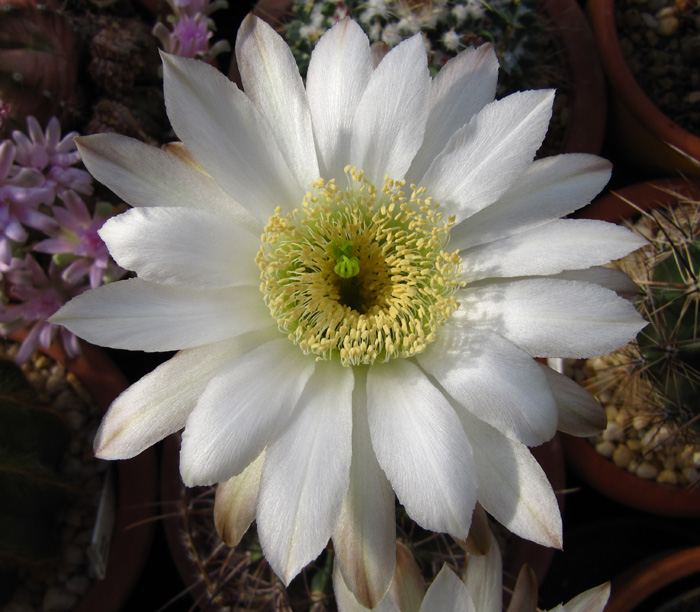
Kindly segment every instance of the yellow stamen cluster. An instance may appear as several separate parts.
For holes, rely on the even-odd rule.
[[[405,182],[386,179],[380,193],[356,168],[346,167],[349,188],[341,191],[334,181],[318,180],[304,199],[301,207],[283,216],[279,207],[268,221],[256,261],[261,271],[261,289],[266,303],[281,329],[306,353],[313,353],[320,359],[339,358],[344,366],[367,364],[420,353],[435,337],[437,330],[458,306],[453,294],[460,285],[461,261],[457,253],[444,252],[454,218],[444,221],[430,197],[424,197],[425,189],[411,185],[410,197],[402,191]],[[352,258],[352,275],[346,261]]]

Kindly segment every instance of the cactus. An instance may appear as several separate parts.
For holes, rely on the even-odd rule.
[[[27,382],[21,370],[14,362],[2,360],[0,364],[0,603],[9,599],[16,582],[13,578],[22,567],[51,559],[59,552],[59,541],[53,526],[57,514],[68,502],[71,492],[69,484],[59,475],[58,467],[69,444],[69,433],[62,420],[41,401],[33,387]]]
[[[692,437],[700,438],[700,337],[698,333],[700,326],[700,201],[667,209],[653,211],[650,228],[657,231],[649,237],[650,243],[644,279],[645,283],[639,308],[651,323],[637,337],[643,374],[653,385],[653,400],[662,413],[679,424],[681,429]]]
[[[367,33],[372,43],[383,43],[391,47],[419,31],[424,32],[431,74],[434,76],[446,61],[468,46],[478,46],[485,42],[492,42],[500,63],[499,86],[499,97],[510,92],[540,87],[540,58],[551,38],[533,0],[392,0],[379,0],[369,3],[359,0],[345,0],[341,2],[329,0],[294,0],[291,4],[292,19],[285,24],[282,31],[290,45],[303,75],[306,71],[312,50],[321,34],[340,18],[350,14]]]
[[[647,246],[618,262],[619,267],[633,279],[639,288],[636,304],[640,313],[651,323],[637,335],[636,342],[601,359],[588,361],[587,369],[595,371],[584,385],[606,404],[618,407],[624,406],[633,419],[638,418],[663,435],[651,435],[655,444],[700,444],[700,290],[700,202],[677,196],[676,205],[643,212],[642,218],[631,227],[650,242]],[[599,368],[601,360],[606,364],[606,368]]]
[[[69,125],[76,117],[82,102],[82,92],[78,82],[79,41],[68,19],[63,14],[49,9],[37,8],[32,1],[15,0],[0,4],[0,98],[9,108],[9,120],[0,123],[0,138],[10,137],[11,131],[24,123],[26,116],[36,116],[43,125],[53,116],[57,116],[63,125]]]

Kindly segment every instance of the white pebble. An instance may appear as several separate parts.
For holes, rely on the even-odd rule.
[[[612,422],[608,424],[606,430],[602,433],[603,440],[608,441],[614,441],[621,440],[624,436],[624,430],[617,422]]]
[[[670,17],[675,16],[676,12],[675,7],[669,6],[663,8],[656,12],[655,16],[657,20],[659,20]]]
[[[77,596],[60,587],[50,587],[47,591],[44,597],[42,605],[42,612],[60,612],[70,610],[74,608],[78,600]]]
[[[666,36],[671,36],[677,32],[679,25],[679,21],[676,17],[670,16],[672,17],[666,17],[659,20],[656,30],[659,35]]]
[[[627,439],[626,444],[631,451],[640,451],[642,448],[642,444],[640,440],[636,439]]]
[[[650,419],[649,415],[642,414],[638,414],[633,417],[632,421],[632,425],[635,430],[640,430],[644,429],[649,425]]]
[[[614,405],[610,404],[605,406],[605,410],[608,422],[616,421],[615,420],[618,414],[618,410]]]
[[[668,484],[673,485],[677,484],[678,479],[674,471],[667,469],[660,472],[656,477],[657,482],[664,484]]]
[[[632,454],[628,448],[628,447],[624,445],[619,445],[615,450],[613,454],[613,461],[618,467],[625,468],[629,465],[632,459]]]
[[[609,441],[604,441],[597,444],[595,448],[597,452],[605,457],[610,458],[613,454],[615,449],[615,445]]]
[[[657,468],[651,464],[647,462],[642,462],[635,471],[635,474],[639,477],[645,479],[653,479],[657,476],[658,472]]]
[[[50,395],[55,395],[61,392],[66,386],[66,382],[64,377],[55,375],[51,375],[48,379],[46,383],[46,390]]]

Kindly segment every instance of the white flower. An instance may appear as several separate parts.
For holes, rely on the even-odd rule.
[[[397,543],[396,569],[389,592],[376,608],[373,612],[408,612],[413,609],[422,612],[502,612],[502,566],[500,550],[495,538],[491,534],[491,546],[485,555],[470,555],[464,582],[445,564],[426,592],[420,570],[408,549]],[[549,612],[602,612],[610,596],[610,583],[605,583],[580,594],[565,604],[560,604]],[[533,572],[524,567],[520,574],[511,598],[511,602],[518,602],[508,607],[508,612],[536,612],[537,585]],[[358,603],[343,581],[342,575],[336,564],[333,574],[333,582],[337,605],[340,612],[368,612],[368,609]]]
[[[220,482],[216,522],[227,541],[236,542],[255,518],[265,556],[286,583],[322,551],[330,537],[347,583],[365,605],[376,605],[388,588],[394,568],[394,492],[411,517],[425,528],[466,538],[476,501],[513,532],[549,546],[561,546],[561,524],[556,500],[546,477],[526,447],[549,440],[558,428],[581,436],[601,429],[605,418],[601,408],[571,381],[535,362],[531,357],[603,355],[634,338],[643,323],[632,306],[603,285],[618,280],[595,267],[641,246],[638,237],[622,228],[596,221],[557,220],[588,202],[608,181],[610,164],[592,155],[568,155],[532,162],[550,119],[553,91],[525,91],[494,102],[497,62],[490,46],[463,52],[431,80],[420,34],[394,47],[373,70],[368,40],[356,23],[346,18],[324,35],[314,50],[305,89],[288,46],[267,24],[249,15],[239,30],[236,52],[245,94],[208,64],[164,55],[164,91],[169,117],[193,162],[118,135],[97,135],[79,140],[84,162],[93,175],[135,208],[108,221],[100,232],[117,263],[139,276],[91,291],[70,302],[51,319],[96,344],[135,350],[180,352],[116,399],[95,440],[100,458],[129,458],[184,426],[180,463],[183,479],[188,486]]]

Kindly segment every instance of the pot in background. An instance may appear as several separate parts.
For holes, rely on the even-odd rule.
[[[700,162],[692,160],[700,160],[700,137],[684,129],[663,113],[651,100],[641,88],[628,67],[620,46],[615,21],[615,0],[589,0],[588,11],[591,18],[599,55],[611,90],[611,111],[610,132],[611,144],[619,150],[622,157],[632,164],[662,175],[700,176]]]

